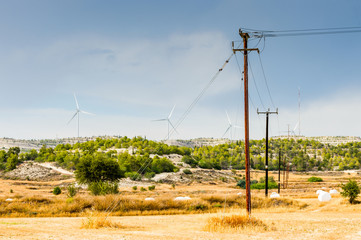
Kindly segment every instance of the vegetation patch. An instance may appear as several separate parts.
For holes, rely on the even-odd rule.
[[[212,232],[224,232],[243,231],[247,231],[251,230],[259,232],[260,231],[266,231],[269,229],[267,225],[260,220],[253,217],[251,218],[245,215],[233,215],[229,216],[213,217],[209,218],[208,222],[204,228],[204,230]]]
[[[359,203],[356,199],[360,193],[360,187],[358,183],[354,180],[349,179],[349,182],[345,184],[341,184],[341,186],[342,192],[340,193],[341,195],[342,196],[349,199],[349,202],[352,204]]]
[[[311,182],[323,182],[323,179],[319,177],[311,176],[313,177],[311,177],[306,181]]]
[[[117,223],[113,221],[108,218],[108,215],[104,214],[97,213],[96,215],[92,214],[88,217],[82,221],[82,223],[81,228],[88,229],[111,228],[123,228],[123,226],[119,223]]]

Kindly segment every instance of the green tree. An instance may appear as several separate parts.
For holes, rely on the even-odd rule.
[[[356,181],[354,180],[349,179],[349,182],[345,184],[341,184],[341,187],[343,191],[340,193],[343,197],[348,198],[349,198],[349,202],[352,204],[354,204],[357,197],[360,192],[360,187]]]
[[[112,159],[101,153],[98,153],[94,155],[86,155],[81,157],[79,162],[76,168],[75,175],[78,182],[82,184],[88,184],[96,182],[115,182],[120,179],[124,177],[124,172],[121,170],[119,165],[116,160]]]
[[[16,168],[16,167],[19,162],[18,155],[14,154],[12,154],[7,158],[6,167],[6,171],[10,171]]]

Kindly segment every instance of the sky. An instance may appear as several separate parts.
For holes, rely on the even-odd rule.
[[[67,138],[77,136],[77,119],[70,120],[76,111],[75,94],[81,110],[94,114],[90,115],[80,113],[79,126],[80,136],[141,136],[156,140],[167,139],[168,127],[167,122],[154,120],[167,118],[174,107],[170,120],[174,126],[180,123],[170,139],[188,139],[202,137],[244,139],[244,116],[243,83],[240,70],[243,66],[243,55],[237,52],[181,123],[180,119],[232,53],[232,40],[237,45],[242,43],[238,29],[278,30],[353,27],[361,26],[361,2],[357,0],[342,1],[330,0],[307,0],[299,1],[273,0],[199,0],[195,1],[143,0],[128,1],[118,0],[12,0],[0,0],[0,137],[23,139]],[[257,115],[257,107],[261,111],[278,109],[278,115],[270,115],[270,136],[285,135],[289,129],[306,136],[361,136],[361,33],[342,34],[254,39],[249,40],[249,47],[257,47],[262,51],[249,53],[250,136],[253,140],[265,138],[265,115]],[[229,126],[226,111],[232,124],[238,126],[224,134]],[[300,112],[298,106],[298,89],[300,89]]]

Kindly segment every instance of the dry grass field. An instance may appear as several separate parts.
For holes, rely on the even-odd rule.
[[[130,187],[121,188],[121,194],[116,196],[98,197],[89,196],[87,192],[83,190],[71,201],[67,200],[66,191],[60,195],[55,196],[51,193],[54,186],[65,186],[73,181],[72,179],[48,182],[1,180],[0,185],[1,214],[0,223],[0,239],[361,239],[361,205],[351,205],[338,194],[332,195],[332,201],[320,203],[317,198],[316,190],[323,188],[326,192],[331,189],[339,189],[340,182],[345,182],[350,178],[361,179],[360,175],[353,173],[319,173],[315,174],[290,174],[288,189],[281,189],[281,201],[264,200],[264,191],[258,190],[252,190],[253,200],[255,207],[252,212],[252,218],[261,221],[264,226],[248,226],[237,228],[222,227],[215,229],[209,227],[210,220],[215,217],[219,219],[235,216],[241,216],[245,214],[244,206],[237,207],[243,197],[236,194],[245,191],[234,187],[236,182],[226,183],[221,181],[211,184],[206,182],[187,185],[176,185],[175,188],[167,184],[157,184],[154,191],[140,191],[140,183],[136,192]],[[130,208],[142,208],[141,210],[127,211],[121,208],[116,209],[105,220],[104,210],[112,203],[119,199],[123,199],[123,207]],[[188,202],[176,203],[172,199],[177,196],[188,196],[192,198]],[[310,183],[306,180],[311,176],[317,176],[323,178],[324,182],[318,183]],[[91,204],[89,208],[77,212],[80,203],[85,204]],[[162,210],[152,210],[152,204],[164,204]],[[260,172],[253,172],[251,178],[258,178],[264,175]],[[149,204],[143,200],[147,197],[152,197],[156,200]],[[205,206],[207,209],[198,209],[194,206]],[[11,202],[5,202],[9,198],[14,200]],[[169,209],[167,204],[173,204]]]

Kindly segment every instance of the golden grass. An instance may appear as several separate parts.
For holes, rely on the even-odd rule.
[[[204,228],[205,231],[214,232],[228,233],[229,232],[244,232],[242,231],[248,232],[252,231],[253,232],[261,232],[269,230],[269,227],[264,223],[260,220],[253,217],[251,218],[246,215],[232,215],[230,216],[222,216],[212,217],[208,219],[208,222]]]
[[[97,213],[95,214],[91,213],[90,216],[89,216],[82,220],[82,223],[81,228],[86,229],[90,229],[109,228],[123,228],[123,226],[119,223],[114,222],[110,219],[109,219],[107,214],[103,213]]]
[[[186,201],[174,201],[174,194],[165,194],[158,197],[153,201],[145,201],[143,195],[114,195],[100,196],[80,195],[73,198],[51,198],[39,196],[29,196],[18,199],[11,202],[0,201],[0,216],[7,217],[46,217],[83,216],[90,211],[111,213],[112,216],[159,215],[189,214],[202,213],[215,213],[220,210],[229,209],[241,209],[245,208],[245,197],[240,197],[236,195],[228,195],[226,202],[223,194],[201,195]],[[294,200],[284,199],[275,199],[252,197],[252,209],[258,209],[260,208],[265,209],[270,208],[275,209],[279,208],[300,209],[307,205]]]

